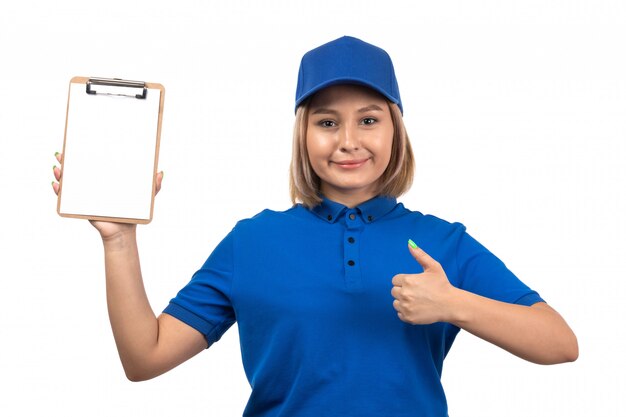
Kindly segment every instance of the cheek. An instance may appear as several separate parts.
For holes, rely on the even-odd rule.
[[[391,157],[393,142],[393,132],[391,132],[389,136],[384,135],[384,139],[380,139],[375,142],[373,151],[377,156],[378,162],[384,164],[386,168],[386,166],[389,162]]]
[[[312,163],[317,159],[326,159],[332,154],[333,148],[331,139],[320,135],[307,135],[306,144],[307,142],[307,149],[309,157]]]
[[[320,169],[322,156],[320,150],[319,144],[315,141],[311,140],[310,136],[307,136],[306,142],[308,159],[311,166],[314,172],[319,176]]]

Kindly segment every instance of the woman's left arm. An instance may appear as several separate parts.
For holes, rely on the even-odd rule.
[[[576,361],[578,354],[578,345],[576,336],[560,314],[543,301],[529,307],[497,301],[456,288],[450,284],[444,270],[439,263],[419,248],[408,247],[412,254],[425,270],[420,274],[399,274],[394,277],[392,293],[395,299],[393,304],[401,320],[413,324],[428,324],[436,322],[449,322],[528,361],[540,364],[553,364]]]

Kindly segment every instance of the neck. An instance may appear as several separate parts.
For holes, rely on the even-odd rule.
[[[330,200],[341,204],[349,208],[353,208],[377,196],[372,192],[361,192],[349,193],[337,192],[334,190],[322,190],[323,195]]]

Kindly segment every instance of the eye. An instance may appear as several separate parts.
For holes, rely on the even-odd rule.
[[[326,128],[334,127],[336,126],[335,122],[331,120],[323,120],[319,122],[319,125],[323,127],[328,127]]]
[[[375,118],[369,117],[365,117],[367,118],[362,119],[361,123],[365,125],[371,125],[375,123],[376,123],[377,120]]]

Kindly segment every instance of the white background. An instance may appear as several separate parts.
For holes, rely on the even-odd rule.
[[[160,166],[165,172],[164,188],[156,200],[154,223],[139,228],[139,240],[145,283],[153,308],[159,313],[238,219],[251,216],[267,207],[282,210],[290,206],[287,183],[296,75],[302,53],[347,33],[385,48],[394,59],[417,163],[416,184],[402,200],[409,208],[466,224],[469,232],[506,262],[509,267],[564,315],[579,337],[580,359],[572,364],[545,367],[528,363],[462,332],[445,363],[443,379],[452,416],[593,416],[622,414],[625,404],[624,256],[626,168],[626,7],[623,2],[598,0],[456,1],[407,2],[401,1],[113,1],[105,2],[24,0],[0,5],[0,170],[2,227],[0,231],[0,415],[131,416],[241,416],[249,391],[241,365],[236,326],[217,345],[169,373],[146,383],[130,383],[123,375],[109,327],[105,303],[102,248],[97,232],[85,221],[58,217],[51,186],[54,152],[62,149],[68,82],[74,75],[128,78],[162,83],[166,88]]]

